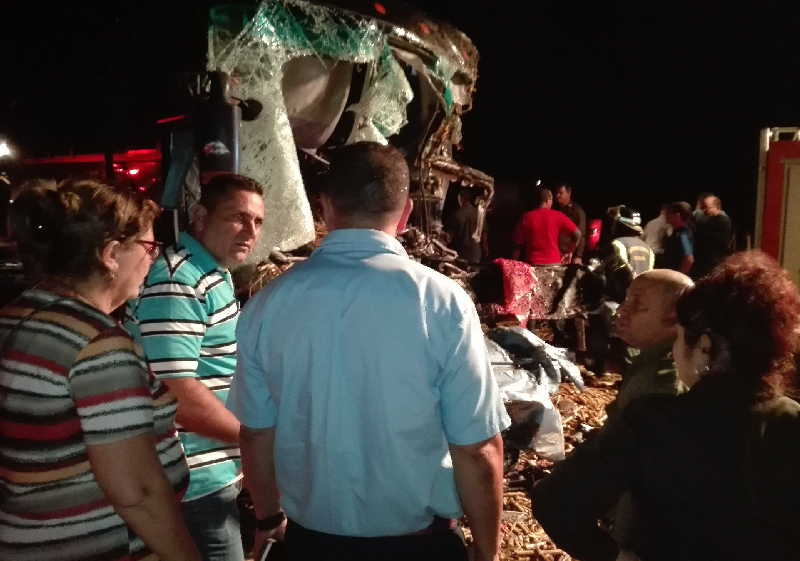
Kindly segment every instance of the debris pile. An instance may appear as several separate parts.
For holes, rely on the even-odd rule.
[[[556,547],[532,515],[531,501],[528,492],[535,482],[549,476],[554,462],[538,457],[535,452],[528,450],[521,453],[515,465],[506,473],[502,522],[500,561],[569,561],[573,558]],[[586,388],[582,391],[572,383],[561,383],[551,399],[561,414],[567,455],[605,422],[605,407],[615,398],[621,378],[618,374],[608,374],[601,376],[586,376]],[[472,541],[467,520],[463,528],[467,540]]]

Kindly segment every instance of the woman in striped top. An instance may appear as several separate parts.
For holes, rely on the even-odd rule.
[[[26,561],[114,561],[148,559],[195,561],[201,559],[182,519],[177,501],[188,483],[188,467],[174,427],[176,400],[149,372],[136,345],[109,313],[136,294],[160,246],[153,240],[152,224],[158,210],[155,204],[92,181],[71,181],[52,189],[42,185],[24,192],[14,204],[15,234],[28,263],[37,263],[40,283],[0,311],[0,559]]]

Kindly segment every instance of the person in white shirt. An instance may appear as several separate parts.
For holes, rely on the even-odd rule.
[[[647,243],[654,251],[657,257],[663,254],[664,250],[664,241],[672,233],[672,227],[666,222],[666,210],[667,204],[662,204],[660,214],[655,218],[649,221],[644,228],[644,239]]]

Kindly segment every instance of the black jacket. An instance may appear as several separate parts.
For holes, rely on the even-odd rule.
[[[631,493],[638,516],[636,536],[631,547],[643,561],[797,561],[800,557],[800,487],[796,482],[800,467],[800,404],[786,397],[753,405],[731,393],[719,376],[708,376],[687,393],[677,397],[653,396],[632,403],[617,422],[604,428],[598,436],[581,447],[534,488],[533,496],[534,514],[557,545],[583,561],[614,561],[619,547],[597,523],[626,491]]]
[[[732,224],[728,215],[720,214],[716,216],[707,217],[702,221],[697,223],[695,234],[695,262],[692,272],[693,278],[698,278],[708,273],[730,253],[730,249],[732,233]]]

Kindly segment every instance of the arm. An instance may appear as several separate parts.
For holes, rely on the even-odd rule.
[[[576,247],[577,248],[582,238],[581,234],[579,230],[576,229],[570,233],[568,238],[569,244],[569,251],[577,251]],[[570,223],[571,225],[571,220]]]
[[[688,234],[685,231],[681,233],[681,246],[683,254],[683,257],[680,264],[680,272],[688,275],[691,270],[695,260],[694,257],[694,250],[692,241],[690,239]]]
[[[633,439],[626,426],[619,422],[608,425],[592,440],[578,447],[571,456],[557,466],[549,477],[536,484],[532,497],[535,517],[557,546],[583,561],[614,561],[621,552],[611,536],[598,526],[598,520],[608,512],[627,488],[627,466],[631,462],[630,457]]]
[[[692,268],[694,263],[694,259],[693,255],[688,255],[683,257],[681,261],[680,268],[680,272],[688,275]]]
[[[574,252],[574,260],[579,263],[583,260],[582,259],[585,247],[587,227],[586,214],[582,207],[577,206],[578,224],[577,224],[580,236],[578,241],[576,243],[576,248]]]
[[[177,446],[177,438],[168,416],[174,406],[174,399],[149,376],[132,340],[122,329],[114,327],[101,333],[80,352],[69,374],[70,389],[80,423],[91,467],[98,484],[118,513],[138,536],[163,560],[198,560],[199,556],[184,525],[175,495],[156,451],[156,440]],[[187,476],[185,460],[179,448],[173,448],[180,455],[167,467],[175,480]]]
[[[266,382],[266,373],[259,358],[258,345],[261,334],[259,313],[250,313],[253,308],[260,309],[260,297],[266,292],[261,292],[245,309],[237,326],[237,338],[240,342],[236,373],[234,377],[226,406],[241,421],[239,439],[244,477],[253,502],[257,518],[262,519],[276,514],[280,509],[280,497],[275,471],[274,452],[277,418],[277,410]],[[268,540],[282,539],[286,521],[272,530],[256,532],[254,549],[258,560]]]
[[[176,397],[179,403],[176,420],[186,429],[206,437],[232,443],[238,442],[240,431],[240,424],[236,418],[215,395],[196,378],[186,377],[164,380],[164,382]]]
[[[255,510],[256,517],[260,520],[275,515],[281,511],[280,500],[280,494],[277,484],[274,463],[274,448],[275,428],[255,429],[242,425],[239,439],[242,458],[242,465],[245,479]],[[256,559],[260,559],[266,546],[270,540],[282,540],[286,529],[286,519],[276,527],[270,530],[256,530],[253,550]]]
[[[275,475],[274,458],[274,450],[275,428],[253,429],[242,424],[239,438],[242,457],[242,465],[254,505],[257,517],[261,519],[276,514],[280,509],[279,492]]]
[[[187,530],[173,490],[156,456],[153,434],[142,434],[125,440],[106,444],[87,446],[90,464],[100,486],[119,515],[133,531],[161,559],[168,561],[199,561],[201,557]]]
[[[476,550],[475,561],[491,561],[496,559],[499,542],[500,516],[502,509],[503,495],[502,491],[503,479],[502,468],[503,448],[502,440],[499,434],[487,440],[475,444],[463,446],[450,445],[450,449],[453,463],[456,484],[464,511],[469,520]]]
[[[186,429],[206,437],[232,443],[238,442],[239,424],[235,417],[227,411],[223,402],[197,378],[198,363],[208,315],[204,303],[193,287],[171,280],[153,284],[143,292],[135,311],[139,323],[131,331],[139,333],[138,337],[153,371],[168,387],[178,400],[177,421]],[[154,267],[148,280],[152,282],[163,277],[166,273]]]
[[[582,234],[581,227],[577,225],[562,212],[558,213],[560,223],[559,224],[559,230],[562,235],[568,236],[568,251],[576,252],[579,244],[582,238]],[[581,256],[576,253],[577,258]],[[584,226],[585,224],[585,214],[584,217]]]
[[[476,561],[491,561],[496,557],[499,540],[499,518],[502,507],[502,442],[499,433],[509,426],[510,422],[490,367],[485,343],[477,314],[467,295],[462,292],[458,296],[462,307],[452,311],[451,317],[442,319],[431,331],[435,349],[440,353],[441,376],[438,382],[443,428],[451,450],[456,484],[463,510],[469,517],[475,539]]]

